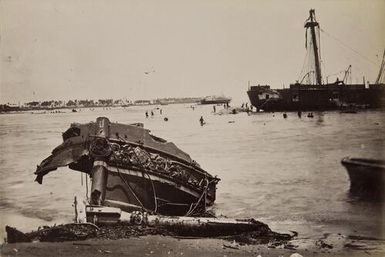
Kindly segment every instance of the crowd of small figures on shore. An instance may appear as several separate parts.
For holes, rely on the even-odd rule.
[[[195,170],[195,167],[199,169],[199,164],[193,161],[191,166],[187,166],[171,160],[156,153],[151,153],[138,146],[133,146],[129,144],[122,145],[116,144],[112,144],[112,153],[109,157],[107,162],[115,166],[125,168],[129,167],[141,170],[148,171],[170,177],[184,184],[190,185],[196,188],[203,189],[206,183],[204,183],[207,178],[205,175]]]

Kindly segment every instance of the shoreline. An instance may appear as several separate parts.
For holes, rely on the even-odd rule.
[[[1,245],[0,256],[39,256],[43,257],[56,256],[83,256],[87,257],[100,256],[146,256],[242,256],[286,256],[290,257],[321,256],[385,256],[385,239],[361,236],[356,233],[352,235],[346,235],[339,233],[324,233],[317,238],[305,237],[292,230],[293,235],[281,234],[273,232],[266,234],[261,231],[247,232],[233,235],[208,237],[204,235],[190,236],[165,227],[151,227],[140,225],[107,226],[97,227],[97,232],[93,226],[79,227],[73,223],[49,228],[39,228],[39,230],[24,234],[19,232],[8,234],[8,240]],[[62,226],[68,226],[65,230]]]
[[[172,102],[164,103],[156,102],[141,104],[140,103],[134,104],[136,103],[128,104],[120,104],[104,105],[100,105],[78,106],[72,106],[74,105],[68,106],[45,107],[40,106],[38,107],[11,107],[7,109],[1,110],[0,109],[0,114],[15,113],[20,113],[34,111],[44,111],[65,110],[70,109],[68,110],[77,109],[87,109],[110,108],[124,108],[142,106],[163,106],[179,104],[201,104],[200,101],[174,101],[176,102]]]
[[[54,256],[86,256],[84,257],[102,256],[202,256],[222,257],[227,256],[290,256],[296,253],[302,256],[380,256],[384,256],[385,249],[362,249],[351,247],[345,247],[343,248],[335,247],[331,249],[308,245],[304,242],[300,243],[296,249],[292,248],[274,248],[268,245],[241,245],[237,243],[221,239],[203,238],[185,238],[155,235],[147,235],[149,236],[133,237],[128,239],[112,240],[95,240],[75,241],[59,242],[51,243],[47,242],[27,243],[3,244],[1,248],[1,252],[2,256],[39,256],[43,257]]]
[[[5,111],[1,111],[0,114],[13,114],[33,112],[46,112],[50,113],[51,112],[58,111],[57,113],[62,113],[64,112],[59,112],[62,110],[70,110],[69,114],[72,110],[80,110],[87,109],[91,110],[98,109],[104,109],[109,108],[107,109],[118,108],[125,108],[139,106],[145,106],[143,105],[129,105],[125,106],[121,105],[117,105],[115,106],[81,106],[77,107],[73,106],[67,107],[44,108],[21,108],[17,110]],[[152,105],[147,105],[149,106],[156,105],[154,104],[150,104]]]

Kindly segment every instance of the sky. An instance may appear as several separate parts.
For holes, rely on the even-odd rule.
[[[167,97],[197,97],[211,95],[223,95],[247,102],[248,80],[253,84],[267,84],[274,88],[282,88],[299,79],[305,56],[305,31],[303,26],[311,8],[315,9],[317,21],[325,32],[321,34],[321,51],[323,76],[337,73],[352,65],[352,82],[362,82],[363,76],[372,83],[376,79],[385,45],[385,0],[283,1],[233,0],[121,0],[0,0],[0,103],[12,103],[48,100],[93,99],[151,99]]]

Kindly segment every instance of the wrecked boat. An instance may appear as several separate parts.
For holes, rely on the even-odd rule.
[[[144,211],[155,214],[170,215],[182,215],[191,216],[205,211],[207,207],[213,205],[216,197],[216,186],[220,179],[211,175],[200,167],[198,163],[192,160],[189,155],[181,150],[174,144],[163,139],[150,134],[149,130],[145,129],[141,123],[127,125],[118,123],[111,123],[108,118],[100,117],[96,121],[85,124],[72,123],[68,130],[63,133],[63,143],[54,149],[49,157],[43,160],[36,170],[36,181],[41,184],[44,176],[60,167],[68,166],[70,169],[88,174],[91,179],[91,189],[88,203],[90,207],[111,207],[120,209],[125,212]],[[88,212],[87,220],[92,220],[92,212]],[[98,215],[102,217],[104,215],[102,209]],[[105,215],[114,214],[107,211]]]

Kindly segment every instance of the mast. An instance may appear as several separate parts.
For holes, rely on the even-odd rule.
[[[351,76],[351,65],[349,65],[348,69],[345,71],[344,76],[342,82],[344,83],[348,83],[348,81],[347,81],[349,76]]]
[[[319,52],[317,44],[316,36],[315,27],[319,28],[319,25],[315,18],[315,11],[314,9],[310,9],[309,13],[310,15],[306,22],[304,26],[306,29],[310,28],[311,36],[311,40],[313,47],[314,54],[315,60],[315,73],[317,84],[320,85],[322,84],[322,79],[320,63],[319,56]]]
[[[385,62],[385,49],[384,51],[381,65],[380,70],[375,83],[378,84],[383,83],[384,78]]]

